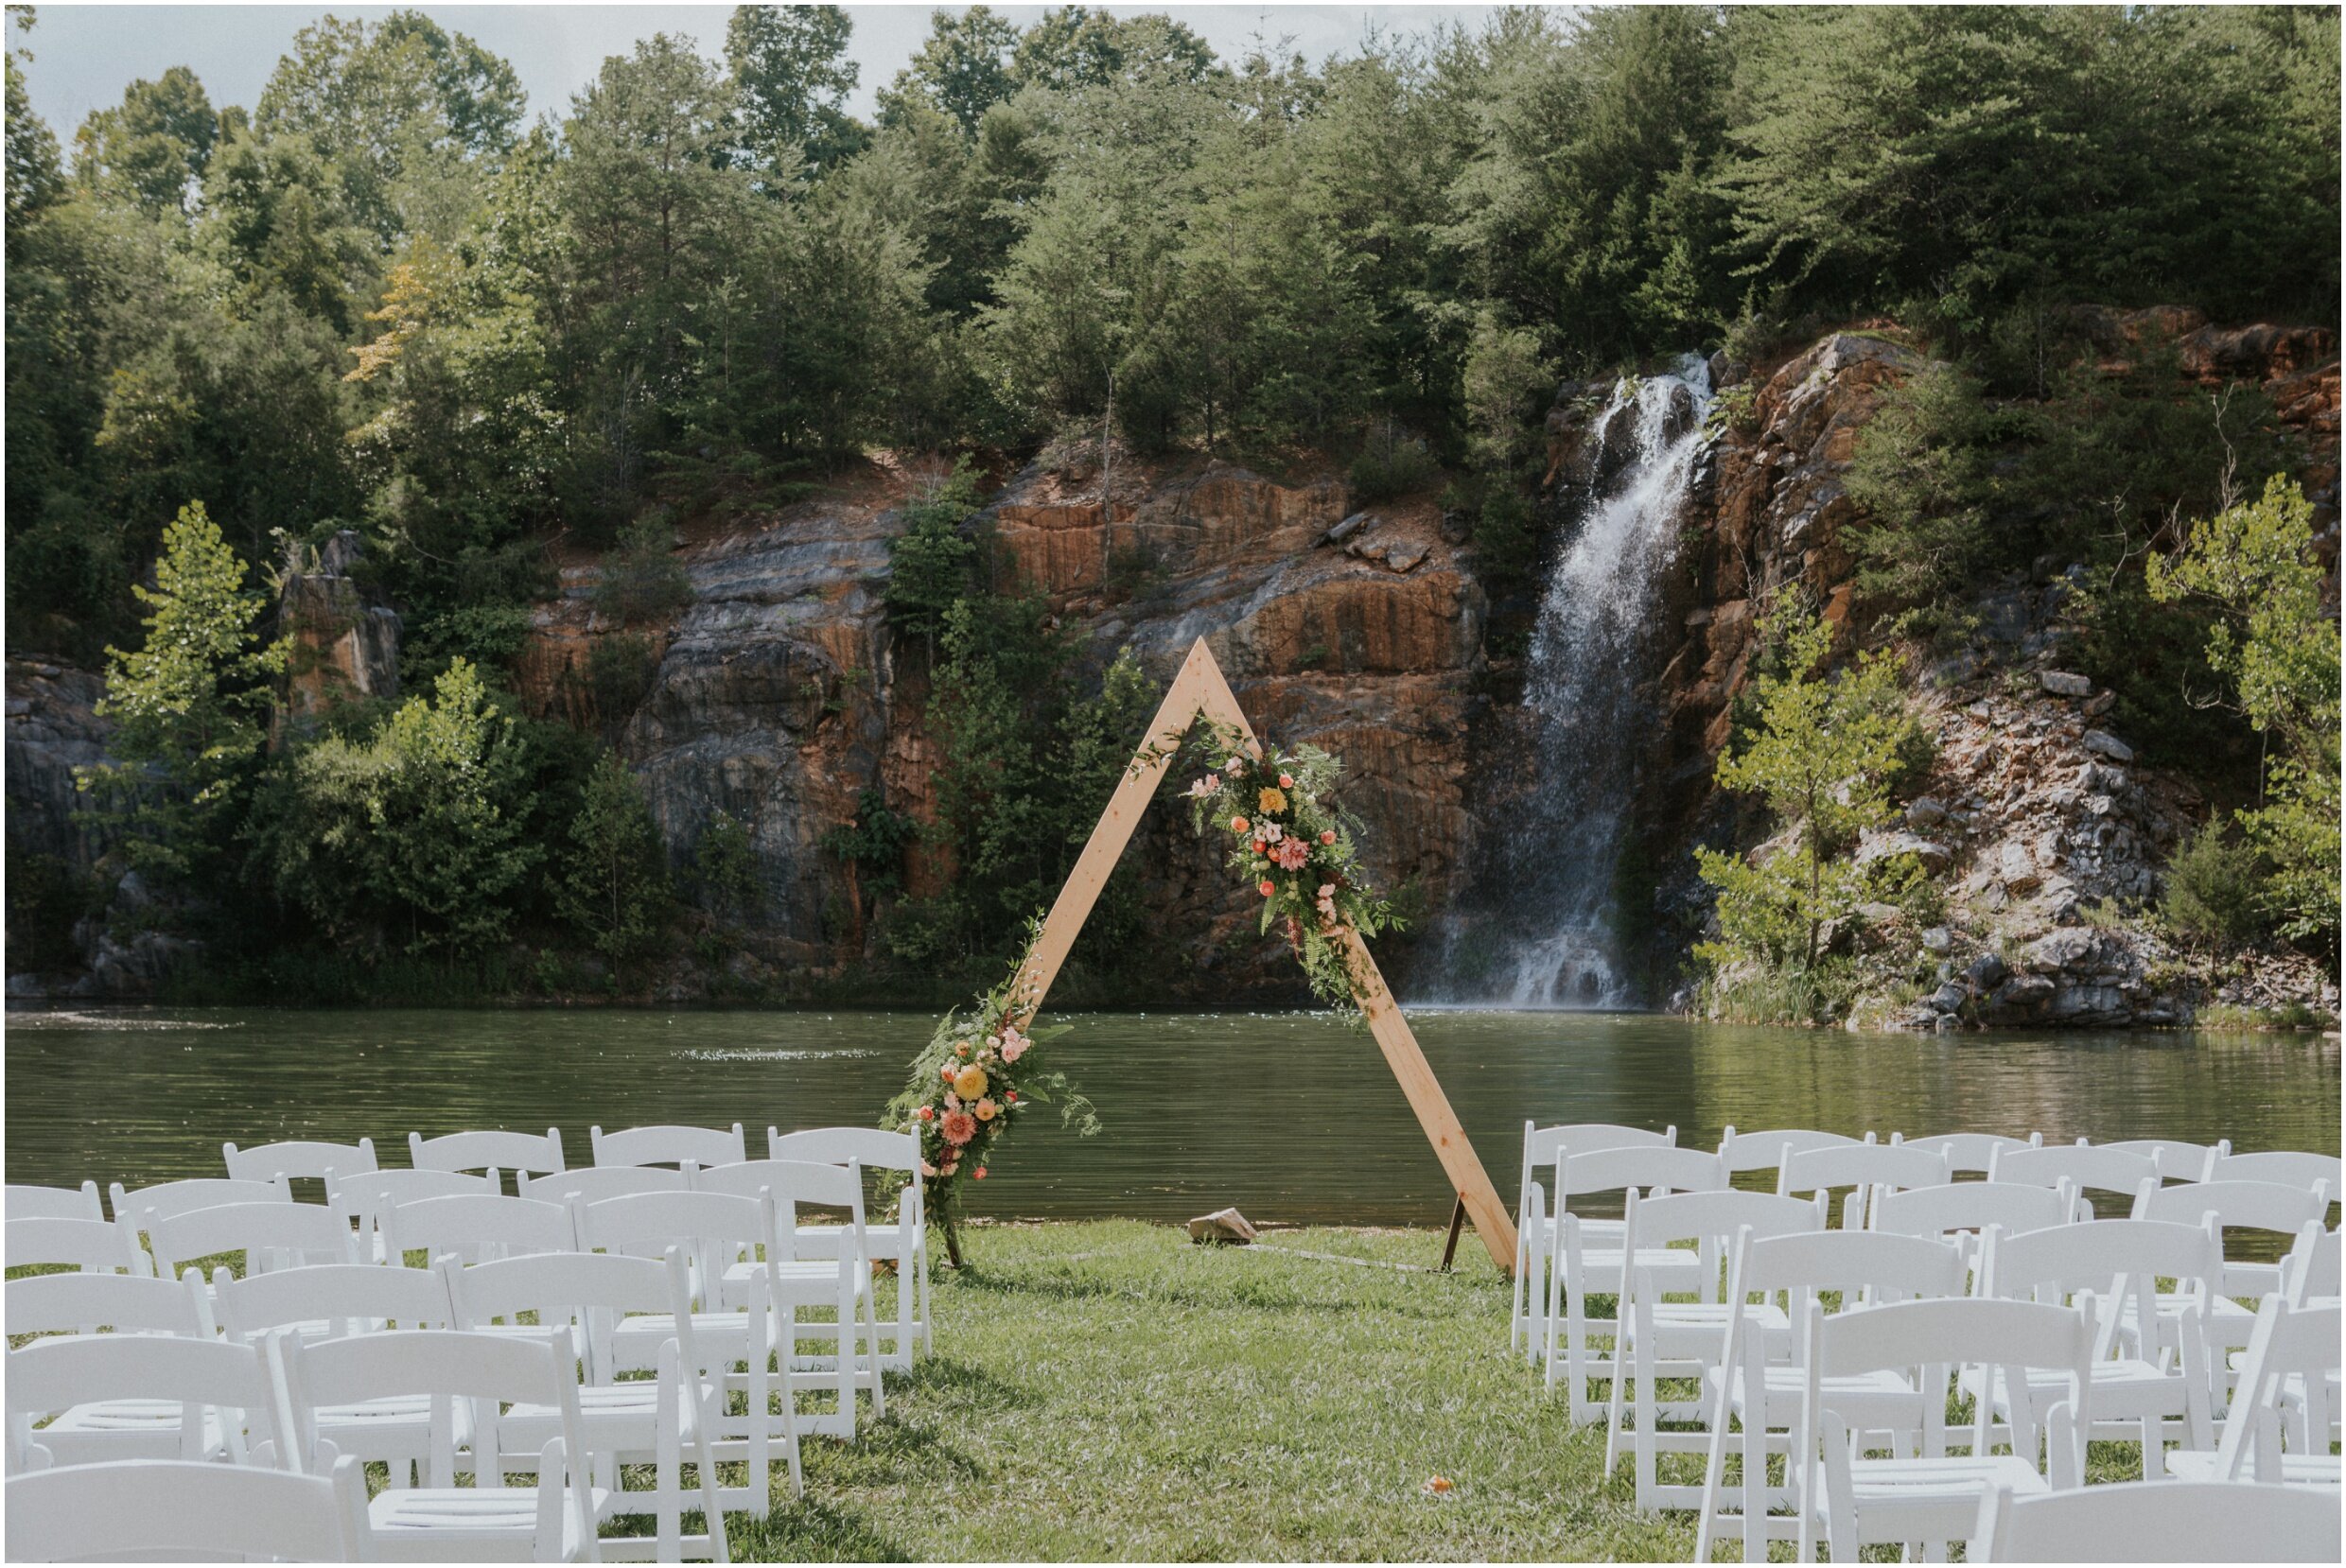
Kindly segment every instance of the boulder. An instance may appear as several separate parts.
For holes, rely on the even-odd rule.
[[[1945,870],[1952,859],[1947,847],[1912,832],[1881,832],[1869,830],[1862,835],[1855,860],[1862,866],[1901,854],[1913,854],[1928,872],[1936,873]]]
[[[1992,992],[2007,976],[2007,967],[1998,953],[1987,952],[1977,956],[1966,970],[1966,980],[1974,989],[1983,993]]]
[[[1937,826],[1947,821],[1949,813],[1944,806],[1934,797],[1926,795],[1916,798],[1906,809],[1905,819],[1910,828],[1919,828]]]
[[[2132,749],[2124,742],[2107,732],[2099,729],[2087,730],[2081,741],[2088,751],[2122,764],[2133,762],[2134,757]]]
[[[1950,981],[1939,985],[1930,1000],[1932,1006],[1940,1013],[1952,1013],[1957,1011],[1969,998],[1969,993],[1963,985],[1953,981]]]
[[[1953,945],[1952,932],[1944,925],[1926,929],[1921,934],[1921,943],[1925,950],[1935,956],[1945,956],[1952,952]]]
[[[2044,690],[2057,695],[2070,697],[2086,697],[2092,693],[2092,681],[2084,675],[2056,671],[2040,671],[2040,680]]]
[[[1188,1221],[1186,1228],[1193,1243],[1203,1245],[1249,1245],[1257,1238],[1257,1230],[1234,1206]]]

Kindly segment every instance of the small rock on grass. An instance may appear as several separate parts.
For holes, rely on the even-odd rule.
[[[1257,1230],[1234,1206],[1189,1221],[1186,1228],[1193,1242],[1205,1245],[1249,1245],[1256,1239]]]

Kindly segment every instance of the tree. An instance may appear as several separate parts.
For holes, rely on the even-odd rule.
[[[12,266],[16,260],[18,237],[26,219],[60,197],[64,182],[58,144],[51,129],[32,110],[20,61],[30,54],[11,45],[5,55],[5,183],[9,257]],[[11,8],[11,21],[20,31],[28,31],[32,24],[31,7]]]
[[[568,862],[556,891],[560,913],[613,967],[613,989],[622,989],[625,963],[642,952],[656,932],[670,896],[669,880],[651,816],[636,778],[615,754],[605,753],[596,761],[569,830]]]
[[[1699,946],[1697,953],[1717,967],[1753,959],[1812,969],[1821,955],[1821,934],[1827,922],[1850,914],[1865,897],[1865,872],[1841,855],[1864,829],[1882,827],[1893,818],[1888,790],[1913,721],[1905,716],[1894,661],[1882,653],[1864,655],[1833,678],[1825,674],[1833,631],[1786,587],[1760,631],[1778,645],[1782,670],[1756,679],[1758,727],[1742,750],[1723,750],[1713,775],[1720,788],[1761,795],[1789,842],[1758,865],[1739,855],[1707,848],[1697,850],[1701,877],[1717,891],[1722,941]]]
[[[1870,601],[1884,604],[1927,604],[1969,583],[1976,566],[1995,553],[1997,541],[1988,522],[1987,504],[1993,493],[1986,446],[1989,419],[1975,378],[1952,366],[1935,363],[1885,393],[1882,405],[1858,434],[1847,482],[1849,495],[1871,514],[1872,526],[1852,531],[1850,548],[1857,560],[1856,590]]]
[[[219,120],[196,75],[185,66],[173,66],[157,80],[136,80],[126,87],[120,106],[92,112],[76,135],[76,178],[93,186],[118,189],[126,199],[151,214],[184,215],[220,133]]]
[[[409,952],[443,951],[450,962],[491,950],[509,935],[528,874],[546,853],[527,833],[534,807],[513,719],[499,712],[475,669],[460,657],[436,680],[431,698],[410,697],[362,742],[332,734],[295,755],[254,816],[256,857],[282,902],[301,910],[325,932],[346,933],[365,920],[404,932]]]
[[[1009,56],[1019,41],[1016,27],[983,5],[973,5],[958,14],[942,10],[932,11],[930,34],[909,66],[899,72],[891,88],[882,95],[883,122],[899,115],[907,101],[925,98],[957,121],[965,136],[973,136],[989,107],[1009,96],[1016,87],[1009,66]]]
[[[904,529],[889,542],[891,569],[884,596],[891,620],[902,631],[926,638],[932,650],[953,606],[968,594],[975,544],[962,533],[961,526],[978,507],[978,474],[965,455],[947,477],[903,509]]]
[[[780,6],[737,6],[728,23],[725,53],[739,98],[743,144],[755,164],[778,168],[791,148],[811,167],[828,173],[861,148],[862,130],[845,111],[845,101],[856,86],[860,67],[847,53],[853,25],[845,11],[835,5]]]
[[[2241,708],[2268,744],[2260,802],[2237,814],[2251,845],[2264,852],[2275,868],[2265,898],[2284,936],[2332,941],[2339,928],[2340,820],[2340,636],[2337,608],[2324,602],[2324,571],[2313,554],[2312,506],[2295,482],[2276,474],[2259,497],[2192,524],[2180,550],[2146,563],[2147,587],[2162,601],[2194,598],[2217,611],[2208,634],[2209,663],[2233,684]]]
[[[253,628],[266,608],[264,596],[246,587],[246,565],[226,543],[201,502],[189,502],[166,530],[153,589],[133,584],[133,597],[149,607],[144,647],[134,651],[108,648],[107,692],[95,710],[114,722],[114,762],[83,771],[81,783],[127,806],[138,832],[129,843],[137,865],[185,878],[219,847],[219,834],[267,739],[271,680],[286,667],[287,644],[261,645]]]

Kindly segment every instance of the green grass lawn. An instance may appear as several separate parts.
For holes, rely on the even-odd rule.
[[[966,1271],[939,1271],[935,1350],[890,1383],[888,1420],[852,1445],[814,1438],[806,1445],[807,1499],[754,1524],[736,1519],[732,1539],[737,1559],[1688,1559],[1693,1545],[1691,1516],[1638,1518],[1626,1467],[1601,1485],[1602,1429],[1573,1429],[1531,1366],[1506,1352],[1509,1286],[1468,1235],[1455,1275],[1354,1266],[1297,1256],[1291,1247],[1425,1267],[1439,1260],[1439,1232],[1275,1232],[1255,1247],[1201,1248],[1171,1228],[1112,1222],[977,1228],[965,1233]],[[1456,1483],[1447,1496],[1423,1490],[1437,1473]]]

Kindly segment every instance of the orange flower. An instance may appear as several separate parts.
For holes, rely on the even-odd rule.
[[[1338,834],[1332,829],[1322,831],[1320,837],[1320,843],[1324,845],[1333,845],[1337,841]]]
[[[991,1122],[999,1113],[1000,1106],[989,1097],[979,1099],[973,1108],[976,1115],[981,1122]]]
[[[977,1133],[977,1122],[968,1111],[956,1110],[948,1113],[942,1124],[943,1136],[949,1143],[957,1146],[968,1143]]]
[[[1231,830],[1235,833],[1246,833],[1251,826],[1248,818],[1243,815],[1236,815],[1232,818],[1230,823]]]
[[[1279,786],[1283,789],[1294,789],[1295,781],[1291,775],[1282,773],[1279,776]]]
[[[1273,813],[1286,810],[1288,804],[1287,796],[1280,789],[1267,787],[1258,793],[1258,806],[1264,813]]]
[[[975,1168],[972,1173],[973,1179],[984,1180],[988,1174],[986,1166],[980,1165]]]
[[[1261,896],[1267,898],[1272,897],[1276,891],[1274,882],[1268,879],[1264,879],[1259,884],[1259,891]]]

